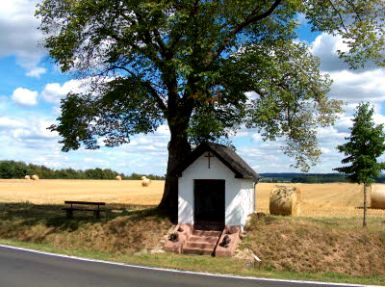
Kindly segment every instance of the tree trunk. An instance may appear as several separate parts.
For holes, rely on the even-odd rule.
[[[191,147],[188,141],[187,132],[187,123],[175,125],[169,123],[171,137],[168,146],[168,159],[166,179],[165,184],[163,196],[158,208],[167,213],[172,221],[175,223],[177,222],[178,204],[178,178],[170,173],[183,161],[184,161],[191,151]]]
[[[364,198],[363,215],[363,227],[366,227],[367,225],[367,219],[366,221],[367,213],[367,199],[368,191],[370,187],[370,185],[368,184],[364,184]]]

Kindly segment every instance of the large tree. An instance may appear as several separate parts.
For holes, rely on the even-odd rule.
[[[369,58],[378,63],[383,62],[384,26],[384,1],[336,0],[324,1],[275,0],[243,1],[231,0],[159,0],[43,0],[36,13],[41,19],[41,30],[46,34],[45,45],[63,72],[72,72],[93,82],[91,91],[77,94],[71,93],[61,102],[62,113],[57,124],[50,127],[62,136],[63,150],[77,149],[83,144],[88,148],[98,148],[98,138],[102,138],[108,147],[127,143],[133,134],[154,132],[159,126],[166,123],[170,130],[169,152],[165,190],[160,206],[175,215],[177,204],[177,191],[176,180],[170,173],[191,151],[191,144],[228,137],[243,126],[254,128],[266,139],[286,138],[287,142],[283,149],[285,153],[295,158],[297,166],[305,170],[316,161],[320,153],[316,138],[316,126],[333,124],[341,103],[327,98],[330,79],[319,72],[319,60],[312,56],[306,44],[297,41],[298,16],[304,15],[314,30],[337,34],[345,38],[350,50],[339,54],[355,69]]]
[[[366,222],[367,206],[367,197],[368,191],[372,183],[381,175],[381,171],[385,169],[385,162],[378,162],[378,158],[385,152],[385,134],[383,124],[379,125],[376,125],[373,120],[373,110],[368,103],[361,103],[357,108],[353,121],[353,126],[351,129],[351,135],[345,139],[348,141],[344,144],[338,146],[339,151],[343,153],[346,157],[341,162],[346,165],[335,169],[336,170],[347,174],[352,182],[364,185],[363,225],[364,227],[368,224]]]

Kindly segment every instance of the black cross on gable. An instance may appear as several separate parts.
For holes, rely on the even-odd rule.
[[[208,167],[210,170],[211,158],[215,156],[210,153],[212,152],[208,152],[206,156],[204,156],[208,158]]]

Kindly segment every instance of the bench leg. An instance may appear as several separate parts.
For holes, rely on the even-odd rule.
[[[94,213],[96,218],[99,219],[100,219],[100,210],[95,210]]]
[[[66,215],[68,219],[72,219],[73,217],[73,210],[71,209],[67,209],[66,211]]]

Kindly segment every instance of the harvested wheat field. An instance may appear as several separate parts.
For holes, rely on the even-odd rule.
[[[64,200],[82,200],[103,201],[107,203],[114,203],[138,205],[157,205],[161,198],[163,190],[164,181],[152,181],[149,186],[143,187],[140,180],[124,180],[120,181],[112,180],[41,180],[37,181],[17,180],[0,180],[0,202],[6,203],[13,202],[30,202],[36,204],[62,204]],[[362,216],[362,209],[356,208],[362,206],[363,198],[361,187],[355,184],[343,183],[329,183],[327,184],[283,184],[298,187],[302,193],[302,199],[300,216],[321,217]],[[269,198],[271,190],[277,185],[283,185],[272,183],[261,183],[257,185],[257,212],[269,213]],[[369,216],[385,216],[385,212],[381,210],[368,209]]]
[[[363,194],[362,187],[356,184],[344,183],[309,184],[291,184],[263,183],[257,185],[257,211],[260,212],[269,213],[269,198],[271,190],[276,186],[279,185],[295,186],[301,190],[302,194],[301,210],[299,216],[318,217],[343,217],[362,216],[362,208],[357,208],[363,206]],[[377,209],[368,209],[368,216],[385,216],[385,211]],[[379,185],[374,184],[373,188]]]
[[[107,203],[115,203],[139,205],[154,205],[158,204],[161,198],[164,184],[164,181],[152,181],[149,186],[143,187],[140,180],[124,180],[120,181],[114,180],[43,180],[37,181],[15,180],[3,180],[0,180],[0,202],[6,203],[15,202],[29,202],[35,204],[62,204],[66,200],[103,201]]]

